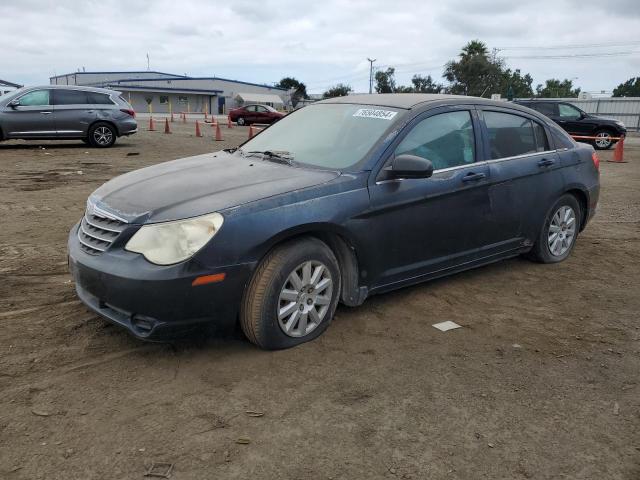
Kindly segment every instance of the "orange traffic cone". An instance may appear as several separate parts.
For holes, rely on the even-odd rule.
[[[197,120],[196,119],[195,130],[195,136],[197,137],[201,137],[203,136],[200,129],[199,121]]]
[[[186,123],[186,115],[183,111],[182,115],[182,119],[183,123]]]
[[[613,157],[613,162],[622,163],[626,163],[623,159],[624,149],[624,136],[621,136],[619,141],[618,141],[614,150]]]
[[[249,127],[249,131],[248,138],[251,139],[254,135],[254,127],[252,126]]]
[[[174,115],[175,114],[171,113],[170,122],[173,123],[174,123],[175,119],[174,121]]]
[[[215,137],[215,141],[223,141],[223,139],[219,123],[216,122],[215,126],[216,128]]]
[[[155,131],[155,125],[154,121],[152,117],[150,117],[149,122],[149,131]]]
[[[166,134],[170,134],[172,133],[170,128],[169,119],[167,118],[165,118],[165,124],[164,133]]]
[[[229,114],[227,117],[227,128],[229,128],[229,129],[233,128],[232,123],[230,116]]]

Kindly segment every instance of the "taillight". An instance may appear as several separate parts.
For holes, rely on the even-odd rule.
[[[600,164],[600,160],[596,152],[594,151],[592,154],[592,159],[594,166],[595,167],[598,172],[599,170]]]
[[[135,118],[135,111],[131,109],[122,109],[119,111],[123,111],[121,112],[126,113],[134,118]]]

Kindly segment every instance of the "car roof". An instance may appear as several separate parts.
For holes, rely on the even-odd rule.
[[[418,107],[423,107],[429,105],[437,106],[446,105],[468,105],[491,106],[523,111],[529,113],[537,113],[521,105],[503,100],[492,100],[484,98],[460,95],[438,94],[424,94],[397,93],[393,94],[361,94],[337,97],[316,102],[313,104],[354,104],[387,107],[405,109],[409,110]]]

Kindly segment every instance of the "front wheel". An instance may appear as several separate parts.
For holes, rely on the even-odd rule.
[[[241,328],[251,342],[264,349],[280,349],[292,347],[316,338],[326,330],[332,319],[338,302],[341,282],[338,263],[332,251],[325,243],[313,238],[308,238],[287,243],[275,248],[265,257],[256,270],[243,298],[240,315]]]
[[[116,132],[113,126],[104,122],[99,122],[92,126],[89,132],[88,140],[93,147],[100,148],[107,148],[112,146],[116,140]]]
[[[237,124],[240,126],[241,126],[245,125],[245,121],[243,117],[239,117],[237,120]]]
[[[581,209],[577,200],[573,195],[567,194],[561,197],[553,206],[548,213],[537,241],[528,256],[532,259],[544,263],[556,263],[565,260],[570,254],[574,247],[580,227]]]
[[[596,132],[594,136],[595,138],[593,145],[595,149],[602,150],[610,149],[614,142],[612,139],[613,137],[610,131],[603,130]]]

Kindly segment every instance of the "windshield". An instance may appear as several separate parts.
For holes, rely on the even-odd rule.
[[[359,162],[392,123],[399,111],[394,108],[347,104],[319,104],[305,107],[285,117],[251,140],[241,147],[241,152],[285,152],[290,159],[299,163],[339,170],[352,166]]]

